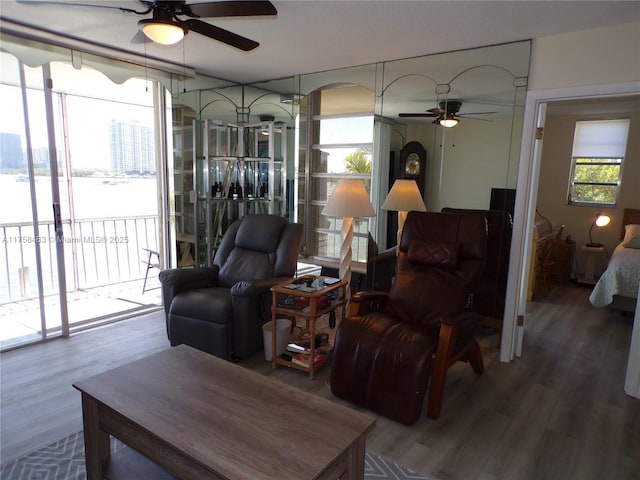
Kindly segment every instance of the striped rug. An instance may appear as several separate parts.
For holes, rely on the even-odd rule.
[[[84,453],[84,442],[82,432],[78,432],[24,456],[2,465],[0,472],[0,480],[86,480]],[[431,477],[416,472],[380,455],[370,451],[366,451],[365,460],[365,480],[436,480]],[[128,448],[120,442],[112,438],[112,451],[122,448]]]

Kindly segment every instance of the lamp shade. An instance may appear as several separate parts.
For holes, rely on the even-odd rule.
[[[455,117],[456,116],[452,114],[448,114],[443,118],[439,119],[439,124],[444,127],[447,128],[455,127],[459,123],[459,119]]]
[[[328,199],[326,205],[322,211],[322,215],[339,218],[346,217],[374,217],[376,213],[370,201],[368,193],[362,180],[358,179],[341,179],[337,184],[332,194]]]
[[[606,215],[599,214],[594,221],[594,224],[599,227],[607,226],[610,222],[610,217]]]
[[[593,221],[589,230],[589,243],[586,245],[589,247],[601,247],[604,245],[600,243],[593,242],[592,237],[592,231],[594,226],[601,227],[607,226],[611,220],[609,216],[598,213],[595,217]]]
[[[381,208],[386,210],[397,211],[426,211],[426,207],[415,180],[400,179],[395,181]]]
[[[185,32],[181,26],[171,21],[145,19],[138,22],[139,27],[140,27],[145,35],[154,42],[165,45],[171,45],[176,43],[183,39]]]

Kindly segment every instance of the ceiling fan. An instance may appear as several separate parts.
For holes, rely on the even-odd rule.
[[[278,14],[274,5],[269,0],[226,0],[210,2],[189,4],[184,0],[138,0],[143,9],[139,10],[132,8],[108,5],[40,0],[16,0],[20,3],[27,4],[52,5],[71,7],[80,7],[110,9],[118,10],[122,12],[143,15],[151,13],[153,17],[140,20],[138,24],[140,31],[132,38],[132,43],[143,43],[151,41],[165,45],[169,45],[179,42],[187,33],[191,31],[221,42],[244,51],[254,50],[260,43],[200,20],[202,18],[236,17],[253,16],[273,16]]]
[[[477,120],[490,121],[486,119],[472,117],[471,115],[479,115],[494,114],[498,112],[485,112],[463,113],[459,113],[462,103],[460,100],[446,100],[439,102],[438,107],[427,110],[425,113],[399,113],[399,117],[436,117],[433,123],[438,124],[444,127],[454,127],[459,123],[461,118],[464,118]]]

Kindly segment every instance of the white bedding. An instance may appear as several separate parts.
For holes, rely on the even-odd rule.
[[[603,307],[609,305],[613,300],[613,296],[616,295],[634,298],[638,297],[638,291],[640,280],[640,249],[623,247],[622,245],[618,245],[615,249],[609,261],[607,268],[596,284],[589,298],[592,305],[596,307]]]

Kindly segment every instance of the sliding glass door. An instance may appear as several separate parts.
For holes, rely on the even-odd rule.
[[[3,275],[0,276],[0,319],[2,326],[2,346],[40,340],[52,335],[60,335],[69,332],[64,309],[66,293],[64,286],[64,272],[58,268],[63,264],[63,254],[57,247],[53,205],[59,203],[58,174],[56,161],[48,155],[50,142],[55,142],[55,132],[48,129],[46,92],[43,87],[43,68],[27,68],[10,55],[1,52],[2,82],[0,86],[0,102],[3,106],[3,114],[0,118],[0,202],[2,209],[0,216]],[[46,302],[46,298],[56,298],[56,302]]]
[[[10,54],[1,53],[0,102],[3,106],[0,127],[0,238],[1,243],[0,307],[1,345],[3,349],[53,336],[61,335],[99,323],[129,316],[161,305],[155,270],[143,292],[142,285],[147,269],[148,250],[161,251],[163,231],[158,220],[161,203],[156,173],[161,166],[155,151],[155,111],[153,97],[154,83],[135,79],[117,85],[97,71],[86,68],[77,71],[69,64],[56,62],[37,68],[24,67]]]

